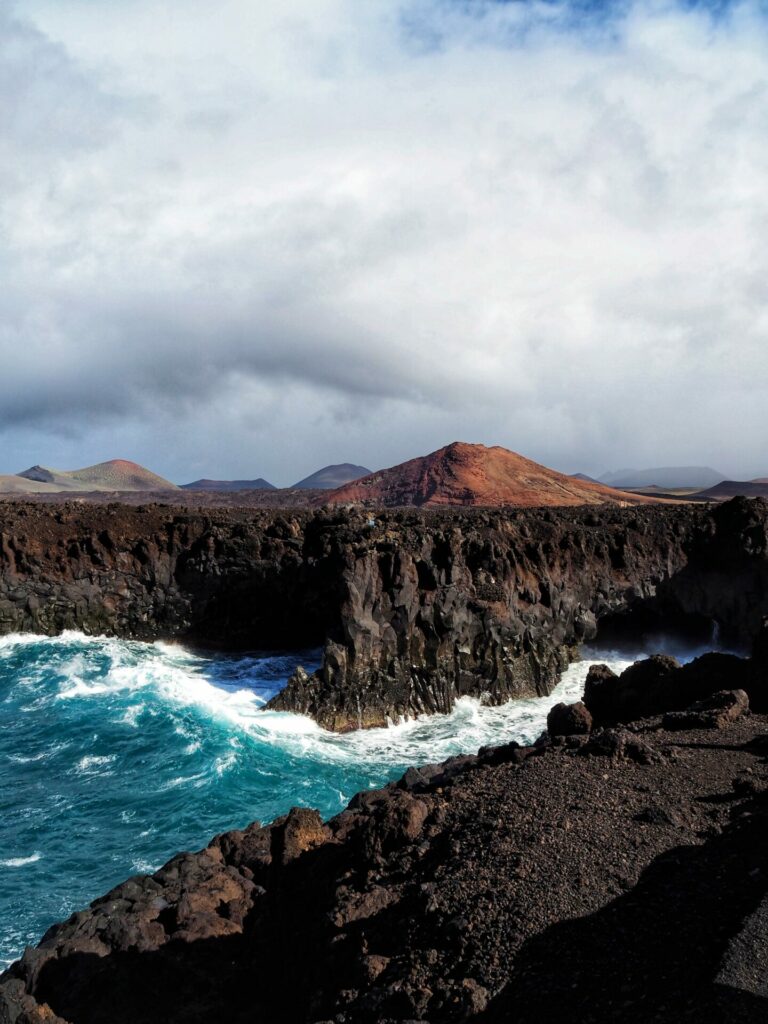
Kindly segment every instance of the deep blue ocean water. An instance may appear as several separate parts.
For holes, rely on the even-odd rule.
[[[534,739],[542,731],[549,707],[558,700],[579,698],[589,663],[607,659],[617,670],[635,658],[633,653],[586,651],[584,661],[572,665],[551,697],[490,708],[470,699],[461,700],[453,713],[344,736],[327,733],[304,717],[260,710],[266,700],[282,686],[297,663],[312,669],[320,652],[209,657],[167,644],[142,644],[70,633],[54,638],[19,636],[0,638],[0,969],[17,957],[26,945],[36,943],[50,924],[64,918],[130,875],[155,870],[178,850],[202,848],[214,834],[258,819],[267,822],[296,804],[317,807],[326,818],[344,807],[357,790],[378,786],[400,775],[408,765],[431,762],[493,742]]]

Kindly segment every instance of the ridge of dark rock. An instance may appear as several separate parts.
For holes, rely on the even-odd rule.
[[[204,645],[237,648],[323,646],[322,668],[311,676],[299,671],[270,707],[304,713],[335,730],[381,725],[399,716],[450,711],[457,698],[470,693],[492,703],[549,693],[579,644],[595,637],[599,622],[632,613],[662,621],[717,622],[727,638],[749,646],[768,610],[768,502],[736,500],[715,508],[670,507],[497,510],[385,510],[375,514],[333,507],[316,511],[188,510],[164,506],[0,504],[0,634],[27,630],[51,635],[66,629],[150,640],[178,638]]]

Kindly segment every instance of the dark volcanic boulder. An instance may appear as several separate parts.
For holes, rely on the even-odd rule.
[[[655,655],[647,659],[636,662],[625,670],[620,677],[610,677],[605,670],[607,666],[596,666],[597,671],[590,670],[585,691],[585,703],[596,721],[604,724],[629,721],[655,714],[681,706],[674,696],[674,689],[681,667],[677,659],[664,655]]]
[[[666,654],[654,654],[641,662],[635,662],[618,677],[604,665],[593,665],[589,672],[584,692],[584,700],[596,723],[607,725],[673,712],[682,712],[699,700],[704,700],[724,690],[746,690],[752,698],[754,670],[749,661],[734,655],[714,652],[696,658],[687,665],[681,666],[677,659]]]
[[[676,681],[676,694],[679,693],[679,699],[686,702],[682,707],[697,701],[703,700],[720,691],[740,689],[748,690],[751,673],[750,662],[734,655],[717,652],[710,652],[699,657],[682,667]]]
[[[613,717],[616,700],[616,684],[619,678],[617,674],[605,664],[596,664],[589,667],[585,684],[584,703],[594,718],[601,720],[609,720]]]
[[[679,703],[680,698],[675,698],[675,689],[679,682],[680,663],[675,658],[665,655],[654,655],[649,658],[635,663],[622,672],[617,687],[618,703],[616,713],[619,720],[627,721],[636,718],[657,714]]]
[[[683,711],[669,712],[664,716],[663,727],[669,730],[707,728],[722,729],[749,710],[749,700],[745,690],[721,691],[704,700],[695,703],[689,708]]]
[[[656,655],[631,665],[618,677],[605,665],[592,666],[587,677],[584,701],[596,723],[607,725],[673,712],[683,712],[698,702],[705,702],[714,695],[727,691],[750,692],[753,686],[754,670],[750,661],[728,654],[714,652],[703,655],[682,667],[675,658],[664,655]]]
[[[550,736],[567,736],[577,734],[585,734],[590,732],[592,725],[592,715],[583,702],[579,701],[571,704],[559,703],[550,710],[547,719],[547,728]]]

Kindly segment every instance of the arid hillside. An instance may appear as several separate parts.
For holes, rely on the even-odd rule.
[[[393,507],[408,506],[574,506],[588,504],[642,504],[653,499],[625,492],[557,472],[502,447],[455,442],[440,450],[368,476],[335,490],[326,500],[337,503],[360,502]]]
[[[115,459],[77,470],[67,471],[36,465],[18,474],[0,475],[0,493],[13,493],[17,494],[107,491],[178,491],[176,485],[134,462],[121,459]]]

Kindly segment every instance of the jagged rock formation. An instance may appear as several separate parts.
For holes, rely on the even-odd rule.
[[[741,712],[702,729],[666,731],[659,715],[584,734],[582,713],[572,717],[577,728],[522,748],[513,743],[417,769],[381,790],[357,794],[346,810],[325,824],[314,810],[298,808],[271,824],[223,834],[197,854],[180,854],[154,875],[132,878],[46,934],[40,944],[0,978],[0,1024],[201,1024],[208,1021],[274,1024],[389,1024],[409,1021],[531,1024],[560,1019],[582,1024],[727,1024],[768,1019],[768,753],[766,716],[749,713],[741,696]]]
[[[326,500],[337,503],[360,502],[376,507],[435,506],[518,506],[525,507],[615,504],[619,505],[642,504],[653,499],[616,490],[603,484],[559,473],[502,447],[455,442],[442,449],[391,468],[374,473],[339,488],[330,494]]]
[[[308,714],[328,727],[340,730],[381,724],[400,715],[449,711],[458,695],[482,693],[492,703],[550,692],[575,645],[595,637],[598,621],[633,607],[672,621],[695,616],[720,623],[733,638],[749,644],[768,608],[768,505],[738,502],[711,513],[688,509],[580,512],[477,513],[459,521],[436,516],[419,524],[403,513],[400,530],[392,531],[386,517],[377,518],[368,544],[360,543],[346,569],[342,643],[327,644],[322,668],[310,678],[299,671],[269,706]]]
[[[384,724],[388,718],[424,712],[447,712],[461,694],[484,695],[493,702],[550,692],[576,645],[595,636],[598,622],[630,610],[671,620],[717,621],[727,636],[750,643],[768,609],[768,503],[736,501],[711,510],[660,505],[638,509],[388,511],[371,516],[355,510],[189,512],[153,506],[143,508],[0,505],[0,633],[27,630],[51,634],[67,628],[144,639],[177,637],[230,648],[325,646],[322,667],[312,678],[299,671],[271,707],[311,714],[320,724],[339,730]]]

